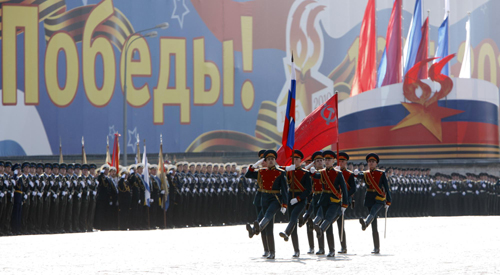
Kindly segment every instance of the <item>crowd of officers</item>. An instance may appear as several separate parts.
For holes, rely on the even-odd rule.
[[[144,180],[142,164],[120,167],[119,171],[107,165],[99,167],[93,164],[33,163],[14,164],[0,160],[0,235],[90,232],[95,229],[104,230],[146,229],[163,228],[174,228],[242,224],[255,221],[256,216],[253,203],[258,188],[257,180],[244,177],[249,166],[232,163],[197,163],[179,162],[174,165],[166,165],[168,190],[164,190],[159,179],[157,165],[149,165],[150,206],[145,201],[146,186]],[[438,173],[430,176],[430,169],[387,167],[379,167],[386,172],[392,193],[393,205],[387,215],[392,217],[443,216],[466,215],[500,215],[500,183],[498,177],[484,173],[463,175],[456,173],[449,175]],[[366,216],[366,210],[363,206],[363,200],[366,189],[364,182],[355,178],[357,190],[353,196],[349,211],[345,212],[345,219]],[[350,171],[366,169],[366,164],[349,162],[348,167]],[[288,216],[278,214],[275,222],[288,222]],[[168,194],[168,199],[164,201],[164,194]],[[164,204],[168,207],[164,214]]]

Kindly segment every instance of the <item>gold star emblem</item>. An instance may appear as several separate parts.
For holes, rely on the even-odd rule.
[[[441,119],[465,112],[464,111],[443,107],[441,107],[435,102],[427,107],[421,104],[415,103],[402,103],[405,108],[411,113],[407,116],[394,127],[391,130],[391,131],[415,125],[422,124],[430,132],[442,143],[442,128]]]

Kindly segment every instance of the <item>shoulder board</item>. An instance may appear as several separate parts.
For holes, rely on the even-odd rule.
[[[335,169],[337,168],[332,169],[338,173],[341,173],[343,171],[339,170]]]
[[[285,172],[286,171],[278,167],[276,167],[276,170],[281,172]]]

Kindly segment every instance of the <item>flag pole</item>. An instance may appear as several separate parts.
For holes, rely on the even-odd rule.
[[[295,188],[295,169],[293,169],[292,172],[292,180],[291,178],[292,184],[291,183],[292,192],[292,200],[295,196],[294,192]],[[294,153],[294,144],[293,144],[291,160],[292,161],[292,165],[294,165],[293,155]],[[292,50],[292,55],[291,59],[292,63],[292,70],[294,70],[293,61],[294,63],[293,56],[293,52]],[[292,71],[292,75],[293,77],[293,73]],[[295,129],[292,130],[295,131]],[[291,106],[290,107],[291,109]],[[294,122],[295,124],[295,121]],[[289,130],[290,132],[290,129]],[[295,140],[295,137],[294,138]]]
[[[336,102],[335,100],[336,108],[336,114],[335,112],[337,123],[337,149],[337,166],[340,166],[339,159],[339,141],[340,141],[338,129],[339,128],[338,111],[339,113],[338,104],[338,95],[337,91],[334,91],[334,96],[336,96]],[[342,214],[341,234],[340,240],[343,241],[344,233],[343,235],[344,229],[344,214]]]
[[[162,147],[162,134],[160,134],[160,153],[159,169],[162,169],[160,174],[162,183],[165,177],[164,165]],[[165,208],[167,196],[167,193],[165,189],[165,194],[163,197],[163,202],[162,206],[163,210],[164,228],[166,229],[167,228],[166,223],[166,212]],[[164,188],[167,189],[166,185],[165,184]]]

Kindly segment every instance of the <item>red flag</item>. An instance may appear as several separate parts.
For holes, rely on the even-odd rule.
[[[386,39],[387,67],[385,78],[383,80],[383,84],[378,86],[384,86],[396,83],[402,82],[402,71],[401,67],[402,47],[402,18],[401,14],[402,6],[402,0],[395,0],[393,6],[389,23],[387,30]]]
[[[428,24],[429,18],[427,17],[421,29],[422,35],[416,58],[415,63],[428,59]],[[421,68],[418,75],[419,80],[420,79],[427,79],[428,77],[428,70],[427,65],[422,67]]]
[[[375,0],[368,0],[368,2],[361,26],[359,41],[358,60],[356,71],[352,85],[351,96],[354,96],[358,94],[375,88],[377,80],[376,55],[376,39],[375,16]]]
[[[115,167],[117,170],[118,173],[119,171],[119,157],[120,153],[119,144],[119,138],[120,134],[116,133],[115,134],[113,149],[111,164],[111,166]]]
[[[338,121],[337,114],[338,110],[337,105],[338,99],[338,95],[336,94],[321,106],[318,107],[305,118],[296,129],[295,134],[295,140],[294,149],[300,150],[304,155],[304,160],[310,156],[316,151],[320,150],[333,143],[338,143]],[[291,159],[286,157],[284,148],[282,145],[278,151],[278,156],[277,163],[281,165],[287,165],[291,163]]]

